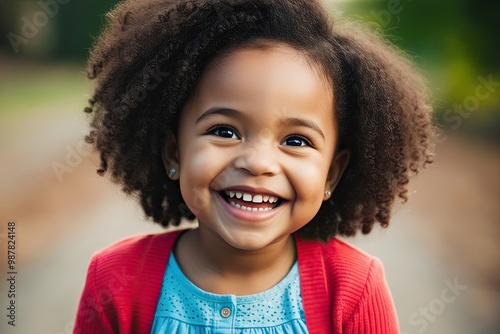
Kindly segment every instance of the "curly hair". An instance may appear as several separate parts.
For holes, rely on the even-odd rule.
[[[110,172],[112,181],[120,184],[125,192],[138,198],[147,216],[163,226],[178,225],[182,217],[195,219],[183,201],[178,182],[171,181],[166,174],[161,154],[168,132],[176,134],[180,111],[207,64],[216,57],[235,48],[248,46],[257,40],[268,40],[288,45],[301,52],[322,70],[333,86],[335,94],[335,115],[339,131],[339,149],[350,149],[350,161],[331,198],[323,203],[318,213],[300,232],[311,237],[327,240],[337,235],[352,236],[359,230],[368,234],[376,222],[388,227],[392,206],[397,197],[406,202],[408,178],[433,159],[433,130],[430,119],[432,109],[426,83],[404,54],[378,36],[359,25],[341,20],[333,20],[320,2],[315,0],[198,0],[184,1],[162,0],[125,0],[107,14],[107,26],[92,48],[88,66],[88,78],[97,80],[94,93],[85,112],[91,114],[91,133],[85,138],[100,152],[101,164],[98,174]]]

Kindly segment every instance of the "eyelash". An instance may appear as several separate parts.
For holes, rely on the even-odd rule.
[[[218,130],[224,129],[228,129],[232,131],[238,138],[238,139],[240,138],[238,132],[232,127],[227,125],[219,124],[212,127],[208,130],[207,130],[206,134],[213,135],[224,138],[226,138],[228,137],[224,137],[216,134],[214,133]],[[230,138],[228,138],[228,139],[232,139]]]
[[[283,142],[285,142],[290,139],[293,138],[298,138],[302,141],[303,141],[305,145],[295,146],[290,145],[290,146],[295,147],[301,147],[305,146],[314,147],[310,140],[307,138],[301,135],[295,134],[293,134],[284,139]]]
[[[224,137],[215,133],[218,129],[219,130],[223,129],[232,131],[237,138],[240,139],[240,137],[237,131],[232,127],[228,125],[219,124],[212,127],[208,130],[207,129],[206,134],[210,135],[214,135],[220,137],[230,139],[234,139],[232,138]],[[292,134],[285,138],[282,142],[283,143],[290,139],[294,138],[298,138],[305,144],[298,146],[288,145],[286,146],[297,147],[303,147],[305,146],[314,147],[314,146],[308,138],[304,136],[297,134]]]

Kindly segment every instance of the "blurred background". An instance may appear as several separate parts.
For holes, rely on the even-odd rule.
[[[360,21],[379,31],[407,52],[416,62],[428,79],[435,106],[434,121],[440,129],[435,163],[418,175],[410,184],[411,196],[407,204],[395,206],[392,224],[388,230],[377,229],[368,236],[359,236],[347,240],[382,259],[396,305],[402,333],[500,333],[500,60],[499,25],[500,1],[442,0],[332,0],[327,3],[337,15]],[[144,219],[141,210],[115,186],[95,173],[99,161],[82,139],[87,127],[83,111],[92,89],[85,76],[85,60],[93,40],[103,26],[105,12],[117,3],[109,0],[1,0],[0,5],[0,249],[0,311],[0,333],[70,333],[89,260],[93,252],[125,236],[161,230]],[[7,325],[7,241],[9,220],[16,222],[16,327]]]

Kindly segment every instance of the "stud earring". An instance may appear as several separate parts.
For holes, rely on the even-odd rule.
[[[176,174],[177,170],[174,168],[173,168],[169,170],[168,173],[169,178],[171,178]]]
[[[332,195],[331,191],[327,190],[326,192],[325,190],[325,196],[330,197]]]

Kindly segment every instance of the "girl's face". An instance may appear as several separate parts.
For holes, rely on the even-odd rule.
[[[184,106],[180,120],[178,136],[178,151],[173,155],[167,153],[167,168],[178,165],[181,192],[187,205],[199,220],[200,229],[217,235],[234,248],[245,250],[257,250],[282,240],[309,222],[316,214],[324,200],[328,198],[324,191],[333,189],[348,160],[348,153],[334,155],[336,140],[336,131],[333,113],[334,101],[331,84],[297,51],[287,46],[277,46],[265,49],[241,49],[233,51],[213,61],[204,72],[197,87]]]

